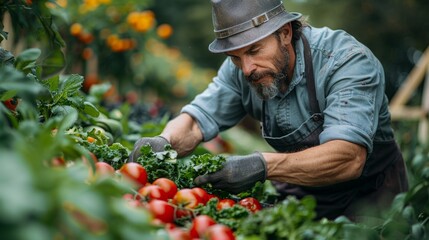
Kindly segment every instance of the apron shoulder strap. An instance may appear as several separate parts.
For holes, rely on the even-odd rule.
[[[317,113],[321,113],[316,95],[315,82],[313,68],[311,50],[308,42],[305,36],[302,33],[301,38],[303,43],[304,49],[305,74],[306,78],[310,106],[312,113],[312,114]]]

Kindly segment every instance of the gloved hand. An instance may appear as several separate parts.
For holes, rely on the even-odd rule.
[[[211,183],[213,187],[224,190],[230,193],[235,194],[245,191],[253,187],[256,182],[259,181],[264,182],[266,179],[267,172],[265,160],[261,153],[257,152],[252,154],[243,156],[234,156],[228,157],[221,170],[211,174],[199,176],[193,180],[196,185],[202,185],[207,183]]]
[[[148,144],[152,147],[152,151],[155,152],[160,152],[164,151],[165,144],[166,145],[170,143],[163,137],[161,136],[156,136],[154,137],[147,137],[141,138],[137,141],[136,142],[132,151],[129,157],[129,162],[134,162],[141,154],[140,150],[144,145],[148,145]]]

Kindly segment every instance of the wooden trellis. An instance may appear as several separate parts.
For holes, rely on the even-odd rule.
[[[417,120],[419,123],[419,140],[423,143],[427,143],[429,135],[429,122],[428,118],[429,110],[429,46],[425,51],[400,88],[391,100],[389,107],[392,115],[392,121],[403,120]],[[422,101],[420,106],[406,106],[407,103],[415,90],[423,81],[424,85]]]

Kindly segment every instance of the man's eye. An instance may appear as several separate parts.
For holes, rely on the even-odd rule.
[[[256,50],[252,50],[247,53],[250,55],[256,55],[258,52],[258,50],[254,49]]]
[[[238,65],[240,62],[240,58],[235,56],[231,56],[231,59],[234,64],[238,66]]]

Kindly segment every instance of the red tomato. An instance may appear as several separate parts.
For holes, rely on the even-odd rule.
[[[131,193],[125,193],[122,197],[123,199],[128,200],[134,200],[135,199],[133,194]]]
[[[193,210],[188,208],[182,208],[180,207],[176,209],[175,216],[176,219],[180,219],[186,217],[192,217],[193,213]]]
[[[66,162],[64,158],[60,156],[61,157],[56,157],[52,158],[51,162],[51,166],[56,167],[64,167],[66,166]]]
[[[192,191],[202,199],[202,204],[204,204],[205,205],[209,199],[210,196],[209,195],[206,190],[202,189],[204,188],[197,187],[195,187],[191,189]]]
[[[138,200],[134,199],[132,200],[128,200],[126,201],[128,205],[129,206],[133,208],[144,207],[144,205]]]
[[[206,215],[198,215],[193,219],[190,231],[191,238],[203,238],[204,234],[210,226],[215,225],[216,223],[210,216]]]
[[[221,199],[217,196],[213,194],[208,193],[208,200],[207,201],[213,198],[215,198],[219,200]]]
[[[173,203],[181,207],[190,208],[188,209],[193,209],[203,202],[203,200],[190,189],[184,188],[185,189],[181,189],[174,195],[173,199]]]
[[[115,173],[115,169],[109,164],[105,162],[97,162],[95,163],[96,171],[96,175],[99,176],[113,176]]]
[[[239,201],[238,204],[246,208],[252,212],[256,212],[262,209],[262,207],[259,201],[256,199],[252,197],[248,197]]]
[[[139,187],[144,186],[147,182],[147,173],[144,167],[138,163],[134,162],[128,162],[130,163],[125,163],[119,170],[120,173],[126,178],[137,184]]]
[[[216,224],[209,227],[208,228],[204,234],[204,239],[213,240],[235,240],[235,237],[233,232],[230,228],[225,225],[221,224]]]
[[[15,98],[11,98],[9,99],[8,99],[4,101],[3,102],[3,103],[9,110],[14,111],[15,111],[18,104],[18,100]]]
[[[168,199],[172,199],[177,192],[178,190],[177,185],[171,180],[167,178],[158,178],[151,184],[157,185],[162,189],[163,189],[166,194]]]
[[[129,193],[127,193],[122,196],[122,198],[127,201],[128,206],[135,207],[141,207],[143,206],[141,202],[139,200],[135,199],[133,194]]]
[[[174,217],[175,207],[169,203],[168,202],[156,199],[152,199],[147,205],[147,208],[155,218],[160,220],[164,223],[173,223],[175,218]]]
[[[166,223],[164,226],[165,230],[170,230],[177,227],[175,224],[176,223]]]
[[[175,240],[190,240],[191,238],[189,232],[182,228],[175,228],[171,229],[168,229],[167,231],[170,238],[170,239]]]
[[[219,200],[217,204],[217,210],[219,211],[226,208],[229,208],[235,205],[235,201],[231,199],[221,199],[223,200]]]
[[[89,151],[89,155],[90,155],[92,160],[94,163],[98,162],[98,159],[94,153],[90,152]],[[90,164],[85,156],[82,156],[82,159],[84,163],[89,165]]]
[[[153,199],[156,199],[166,201],[168,200],[167,195],[158,185],[147,185],[143,187],[141,187],[138,191],[138,196],[147,201],[149,201]]]

